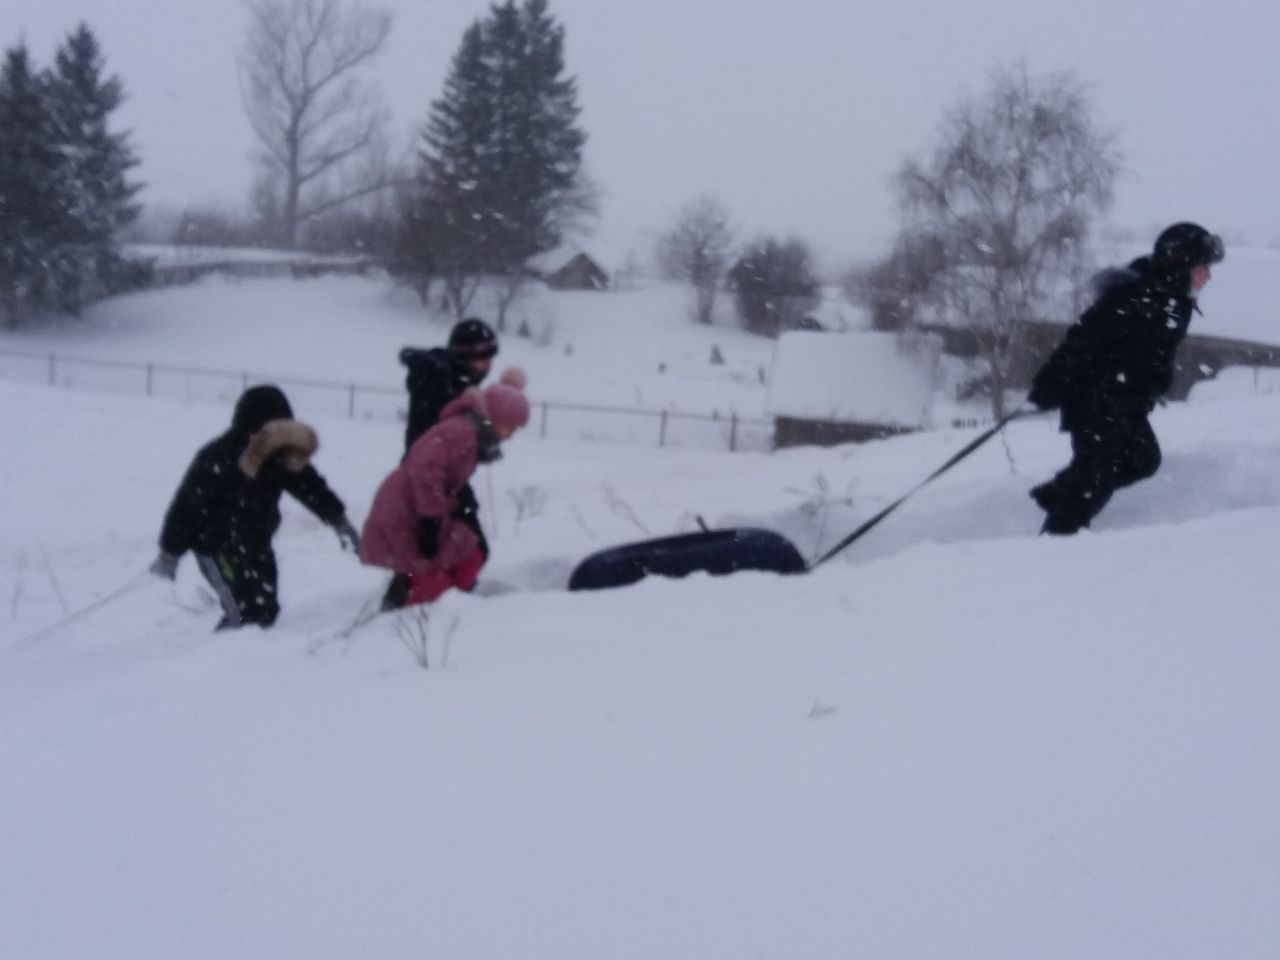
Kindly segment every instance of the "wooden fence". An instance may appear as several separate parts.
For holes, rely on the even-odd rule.
[[[344,416],[355,419],[404,421],[406,391],[392,387],[271,375],[254,372],[141,362],[94,359],[49,353],[0,350],[0,378],[65,388],[231,404],[250,385],[271,382],[287,390],[294,408],[315,415]],[[718,448],[733,451],[772,449],[774,422],[727,415],[550,402],[533,400],[532,431],[542,438],[655,444],[660,447],[703,449]]]

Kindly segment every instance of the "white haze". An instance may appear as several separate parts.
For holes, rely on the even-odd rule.
[[[1127,166],[1112,221],[1144,235],[1174,219],[1197,218],[1235,241],[1267,244],[1280,233],[1276,204],[1280,147],[1280,72],[1275,69],[1275,38],[1280,36],[1280,7],[1264,0],[1232,0],[1212,5],[1186,0],[1089,0],[1071,5],[989,0],[941,4],[919,0],[874,5],[822,0],[750,5],[723,0],[555,0],[550,10],[566,26],[568,70],[578,79],[588,169],[604,190],[603,216],[595,240],[606,258],[648,253],[653,235],[695,194],[713,192],[729,207],[744,238],[760,231],[798,234],[813,243],[830,266],[881,252],[896,227],[890,179],[904,158],[927,149],[945,108],[963,91],[979,91],[994,65],[1024,62],[1035,72],[1070,70],[1092,87],[1099,123],[1117,133]],[[171,205],[199,202],[242,203],[248,191],[253,145],[240,100],[235,63],[246,17],[240,0],[7,0],[0,28],[6,46],[24,36],[39,62],[49,62],[59,37],[83,17],[97,30],[110,68],[122,76],[131,97],[118,116],[135,135],[149,202]],[[389,0],[396,24],[378,74],[405,143],[420,128],[464,29],[489,9],[484,0]]]

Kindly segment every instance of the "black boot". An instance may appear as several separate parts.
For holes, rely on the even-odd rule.
[[[1078,532],[1079,528],[1056,517],[1052,514],[1047,514],[1040,531],[1041,535],[1047,534],[1061,536],[1072,535]]]
[[[403,608],[406,604],[411,588],[411,579],[407,574],[396,572],[389,583],[380,605],[380,612],[387,612]]]
[[[1032,488],[1029,492],[1029,495],[1041,509],[1047,512],[1051,512],[1058,499],[1056,488],[1053,481],[1049,481]]]

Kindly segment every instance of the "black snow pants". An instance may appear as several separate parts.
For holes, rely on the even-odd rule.
[[[1064,428],[1071,433],[1073,456],[1071,462],[1050,481],[1033,489],[1032,497],[1047,512],[1042,533],[1071,534],[1086,526],[1100,513],[1116,490],[1154,475],[1161,464],[1161,452],[1145,410],[1118,410],[1113,408],[1101,413],[1095,410],[1086,415],[1064,415]]]
[[[269,543],[254,545],[239,544],[217,555],[196,553],[198,568],[214,590],[223,611],[223,618],[216,629],[228,629],[250,624],[268,627],[275,622],[280,610],[277,594],[277,566],[273,551]]]

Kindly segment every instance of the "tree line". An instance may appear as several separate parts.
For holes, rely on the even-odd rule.
[[[191,211],[176,227],[175,240],[272,243],[322,249],[364,249],[429,300],[462,317],[482,284],[497,296],[498,322],[530,276],[529,261],[556,248],[598,211],[597,191],[585,173],[576,81],[565,70],[565,32],[543,0],[502,0],[463,33],[439,95],[430,103],[412,154],[397,160],[390,147],[387,112],[368,73],[390,34],[387,12],[334,0],[251,0],[240,70],[246,110],[259,144],[248,236],[215,236],[236,226]],[[1036,76],[1023,65],[993,70],[987,89],[959,99],[943,118],[932,150],[904,162],[893,179],[900,215],[899,232],[882,260],[850,270],[843,283],[846,297],[865,308],[875,329],[916,331],[958,327],[969,331],[982,369],[974,388],[990,394],[995,410],[1031,363],[1024,332],[1027,322],[1070,319],[1089,269],[1090,231],[1111,202],[1120,162],[1114,135],[1096,126],[1085,86],[1069,73]],[[119,79],[105,74],[97,41],[83,23],[63,41],[50,68],[37,70],[24,46],[7,51],[0,79],[0,306],[9,325],[38,310],[76,310],[89,299],[129,284],[132,275],[114,243],[139,212],[129,172],[137,162],[126,136],[107,129],[123,94]],[[728,211],[713,195],[690,201],[660,238],[653,255],[662,275],[691,285],[695,321],[710,324],[719,292],[731,295],[744,328],[768,337],[809,325],[822,290],[810,247],[797,237],[762,236],[736,248]]]

